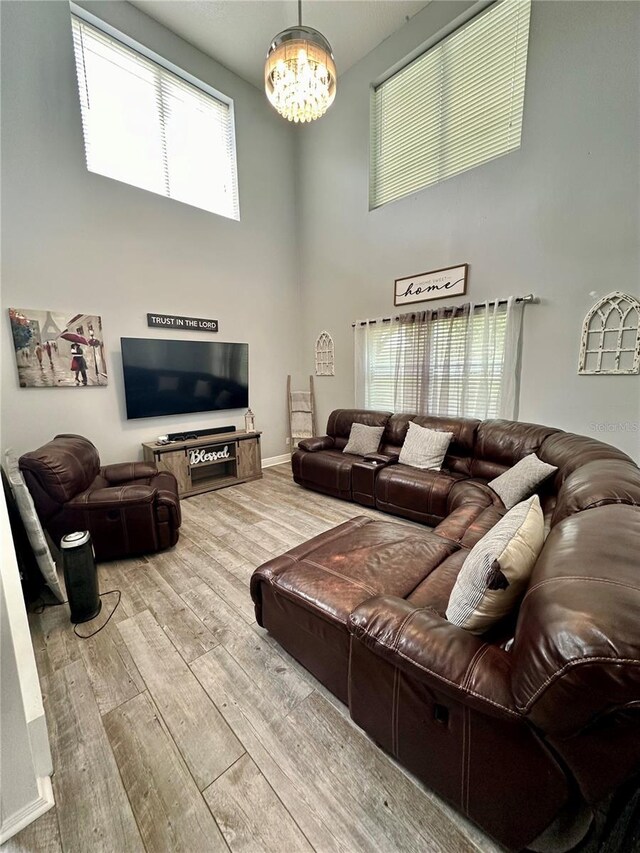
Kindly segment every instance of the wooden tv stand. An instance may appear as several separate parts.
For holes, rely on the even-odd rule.
[[[155,463],[159,470],[169,471],[175,475],[180,497],[186,497],[257,479],[262,478],[260,442],[261,432],[234,431],[160,445],[155,442],[146,442],[142,444],[144,460]]]

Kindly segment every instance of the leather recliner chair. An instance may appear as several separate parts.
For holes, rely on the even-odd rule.
[[[32,496],[40,522],[58,547],[63,535],[78,530],[88,530],[91,535],[97,560],[105,560],[158,551],[173,546],[178,541],[181,513],[176,480],[172,473],[159,471],[155,465],[145,462],[120,463],[101,467],[97,449],[88,439],[75,435],[61,434],[38,449],[20,456],[19,466]]]

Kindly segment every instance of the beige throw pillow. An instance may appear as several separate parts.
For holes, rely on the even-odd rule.
[[[384,427],[369,426],[359,423],[353,423],[351,429],[347,445],[343,448],[343,453],[346,453],[363,456],[370,453],[377,453],[384,429]]]
[[[531,495],[535,488],[553,473],[557,471],[557,467],[541,461],[533,452],[522,459],[514,466],[487,484],[500,497],[505,507],[509,510],[518,503]]]
[[[454,433],[434,430],[410,422],[406,436],[399,455],[399,463],[422,469],[440,471]]]
[[[532,571],[544,542],[544,520],[538,496],[534,496],[513,508],[474,546],[463,563],[451,593],[446,613],[448,621],[475,634],[482,634],[510,612],[519,600],[527,585]]]

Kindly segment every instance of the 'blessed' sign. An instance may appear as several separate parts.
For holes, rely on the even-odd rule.
[[[432,300],[465,294],[468,268],[468,264],[441,269],[413,276],[404,277],[395,280],[394,305],[398,306],[412,303]]]
[[[193,466],[231,458],[228,445],[225,446],[222,450],[218,450],[211,448],[203,448],[191,449],[189,453],[189,463]]]

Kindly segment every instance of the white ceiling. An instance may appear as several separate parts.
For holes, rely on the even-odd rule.
[[[130,0],[133,5],[255,86],[262,88],[264,62],[270,42],[277,33],[297,22],[297,0]],[[332,47],[339,75],[363,57],[427,4],[428,0],[302,0],[302,23],[315,28],[325,35]]]

